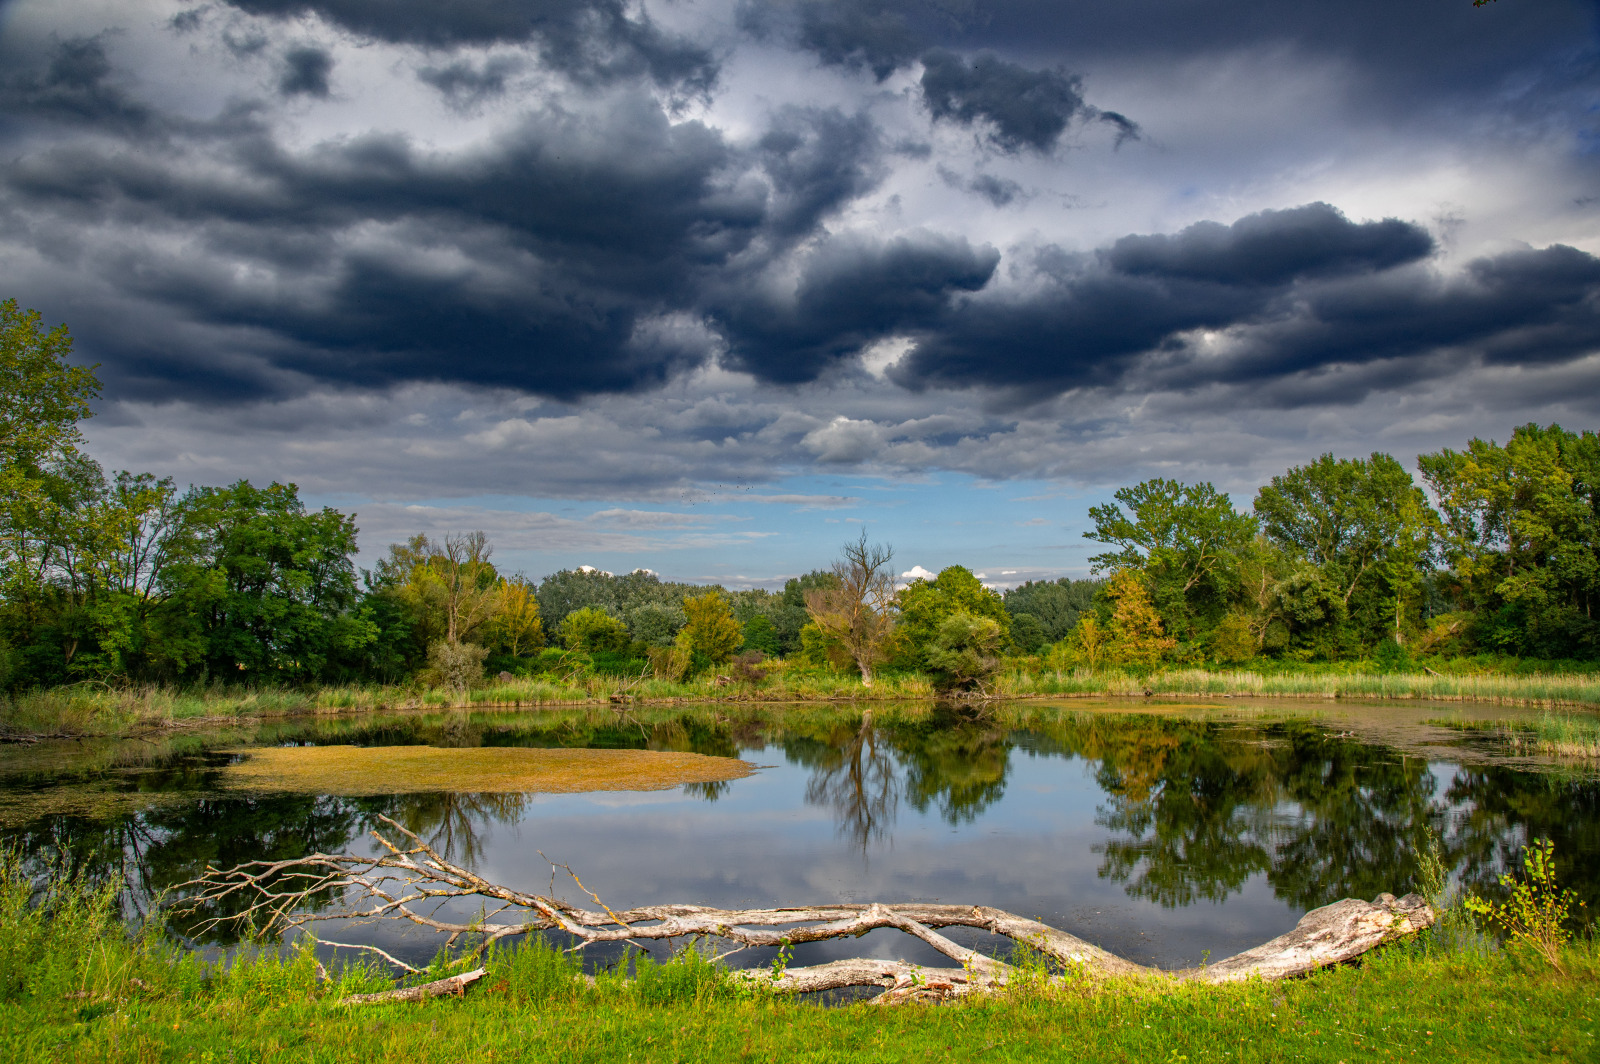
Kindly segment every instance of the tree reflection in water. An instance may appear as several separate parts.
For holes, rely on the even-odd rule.
[[[1427,830],[1443,824],[1446,803],[1436,796],[1437,782],[1425,763],[1338,738],[1307,725],[1275,725],[1256,731],[1185,722],[1146,719],[1088,724],[1069,740],[1080,755],[1098,762],[1097,779],[1107,795],[1096,822],[1119,834],[1104,843],[1101,875],[1126,884],[1129,894],[1172,907],[1226,899],[1254,875],[1264,872],[1277,897],[1300,908],[1312,908],[1343,897],[1365,897],[1415,884],[1415,849],[1423,847]]]
[[[806,770],[803,802],[830,810],[840,837],[863,854],[890,841],[902,805],[955,826],[975,823],[1004,802],[1017,751],[1079,764],[1101,792],[1093,821],[1103,832],[1098,873],[1135,896],[1169,908],[1225,900],[1260,875],[1279,899],[1299,909],[1415,886],[1415,855],[1432,829],[1460,882],[1481,893],[1497,893],[1496,879],[1531,837],[1553,838],[1563,878],[1592,905],[1600,904],[1600,788],[1594,780],[1494,766],[1452,767],[1444,777],[1425,762],[1302,723],[1244,724],[1150,716],[1060,712],[1028,713],[1015,728],[986,716],[945,711],[884,717],[837,711],[730,722],[714,711],[635,718],[611,713],[508,725],[458,720],[447,729],[392,723],[370,733],[336,732],[331,741],[391,744],[578,746],[674,750],[734,757],[777,744],[790,763]],[[135,813],[98,819],[52,814],[4,834],[36,862],[62,857],[86,875],[124,880],[128,914],[135,917],[160,889],[195,878],[205,867],[364,847],[362,837],[380,814],[391,817],[464,865],[484,862],[487,829],[530,816],[528,795],[434,793],[357,798],[221,795],[193,752],[164,769],[141,766],[138,790],[194,794]],[[711,802],[733,793],[726,783],[687,785],[681,793]]]
[[[811,769],[805,793],[805,803],[832,809],[840,836],[848,838],[865,854],[870,844],[886,838],[894,825],[901,788],[893,751],[883,742],[869,710],[855,723],[836,723],[819,735],[798,735],[787,738],[783,746],[788,759]]]
[[[940,706],[926,721],[894,729],[890,737],[905,766],[907,802],[920,813],[934,806],[944,821],[952,825],[971,823],[1003,796],[1013,742],[1009,730],[997,724],[992,718],[957,707]]]

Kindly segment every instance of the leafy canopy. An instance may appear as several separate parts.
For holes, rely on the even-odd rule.
[[[897,597],[900,633],[918,664],[928,664],[927,651],[934,643],[941,625],[956,613],[964,613],[973,618],[985,618],[995,623],[1003,645],[1009,639],[1012,621],[999,594],[981,584],[971,571],[960,565],[944,568],[933,580],[915,580],[900,591]]]

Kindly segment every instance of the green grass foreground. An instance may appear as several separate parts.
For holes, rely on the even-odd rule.
[[[928,677],[914,673],[884,673],[868,688],[853,674],[782,663],[763,682],[721,682],[713,675],[684,682],[592,676],[561,682],[546,678],[490,681],[465,692],[409,686],[347,686],[304,689],[229,685],[189,688],[87,684],[25,692],[0,700],[0,735],[115,735],[179,725],[276,716],[355,713],[393,709],[532,708],[627,702],[670,704],[689,702],[832,702],[928,700],[936,694]],[[1278,671],[1175,669],[1140,675],[1116,669],[1058,671],[1015,663],[998,676],[989,693],[997,698],[1178,696],[1467,701],[1554,707],[1600,708],[1600,673],[1552,673],[1466,672],[1446,675],[1328,670]]]
[[[350,1062],[397,1059],[421,1061],[900,1061],[904,1060],[1202,1062],[1409,1060],[1516,1061],[1597,1059],[1600,954],[1589,941],[1567,948],[1565,976],[1524,955],[1491,949],[1480,939],[1424,938],[1370,954],[1363,963],[1285,982],[1202,987],[1149,982],[1087,981],[1061,987],[1026,986],[992,998],[947,1005],[826,1007],[733,988],[714,966],[692,954],[665,965],[638,963],[634,977],[604,972],[591,984],[578,978],[573,960],[536,940],[498,952],[489,961],[489,974],[460,998],[370,1006],[341,1006],[340,997],[390,985],[375,969],[356,964],[321,982],[310,952],[242,951],[227,962],[210,962],[169,942],[157,929],[130,937],[114,915],[112,888],[90,888],[56,876],[40,895],[10,854],[0,877],[0,1059],[11,1061]]]

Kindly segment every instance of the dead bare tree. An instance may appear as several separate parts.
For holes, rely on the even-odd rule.
[[[239,905],[235,913],[211,921],[242,920],[283,934],[297,929],[324,944],[372,951],[411,971],[417,971],[376,947],[317,938],[315,926],[326,921],[396,919],[447,935],[447,949],[465,937],[477,942],[455,962],[462,966],[477,962],[494,943],[510,937],[548,931],[564,932],[576,941],[573,952],[598,944],[699,938],[732,944],[722,958],[748,948],[778,947],[861,935],[879,928],[897,928],[954,961],[957,966],[934,968],[893,960],[850,958],[807,967],[729,970],[728,978],[783,994],[851,987],[880,987],[876,1004],[994,992],[1024,977],[1018,968],[949,939],[939,929],[964,926],[1007,938],[1040,953],[1061,970],[1054,981],[1102,975],[1219,983],[1251,978],[1282,979],[1349,960],[1377,946],[1431,926],[1435,914],[1422,897],[1381,894],[1372,903],[1348,899],[1308,912],[1292,931],[1251,950],[1201,968],[1167,971],[1135,964],[1048,925],[989,907],[940,904],[845,904],[790,908],[731,910],[684,904],[655,905],[618,912],[607,906],[567,868],[575,884],[595,901],[598,911],[492,883],[442,857],[415,834],[382,817],[395,836],[372,832],[383,852],[375,856],[317,853],[289,860],[249,862],[224,871],[208,868],[205,876],[182,886],[196,892],[181,904],[192,910],[211,905]],[[439,918],[441,905],[460,898],[479,901],[483,913],[467,922]],[[418,991],[457,992],[483,972],[479,968]],[[319,911],[307,908],[312,898],[332,892],[347,902],[341,907]]]
[[[831,570],[838,581],[835,586],[815,589],[805,593],[805,604],[812,621],[827,635],[839,641],[848,651],[860,671],[864,686],[872,686],[872,667],[882,660],[894,625],[893,602],[897,586],[891,564],[894,550],[888,545],[870,544],[864,528],[858,540],[846,543]]]

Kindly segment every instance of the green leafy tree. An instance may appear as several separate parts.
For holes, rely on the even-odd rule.
[[[986,618],[994,622],[1000,634],[1002,647],[1009,640],[1012,620],[1000,595],[982,585],[969,570],[961,566],[951,566],[944,569],[932,580],[915,580],[898,593],[899,634],[909,652],[911,664],[930,667],[928,655],[944,622],[958,613],[965,613],[970,618]]]
[[[717,591],[710,591],[702,595],[688,598],[682,603],[687,620],[683,632],[691,649],[715,664],[723,664],[743,643],[744,635],[726,597]]]
[[[1116,548],[1090,558],[1094,572],[1136,568],[1145,573],[1159,608],[1169,627],[1191,637],[1212,626],[1224,613],[1237,584],[1237,560],[1258,532],[1255,518],[1235,511],[1228,497],[1209,483],[1185,484],[1174,480],[1154,479],[1115,492],[1117,503],[1093,507],[1088,512],[1096,527],[1084,536]]]
[[[999,656],[1004,638],[999,622],[990,617],[977,617],[963,610],[958,610],[942,619],[924,649],[923,655],[936,690],[944,692],[961,691],[985,691],[1001,666]]]
[[[781,649],[778,633],[771,620],[766,615],[757,615],[743,626],[743,638],[742,649],[748,651],[754,650],[770,656],[779,654]]]
[[[1440,547],[1467,604],[1478,612],[1477,626],[1482,640],[1504,651],[1547,655],[1594,654],[1600,645],[1596,614],[1600,604],[1600,439],[1594,432],[1571,433],[1554,424],[1546,427],[1530,424],[1517,428],[1504,446],[1474,438],[1463,453],[1448,450],[1419,456],[1419,468],[1440,502]]]
[[[1112,633],[1106,626],[1101,624],[1096,614],[1092,612],[1085,612],[1079,618],[1072,631],[1052,648],[1049,657],[1051,667],[1059,673],[1069,667],[1084,667],[1091,670],[1098,669],[1109,656]]]
[[[1385,560],[1410,539],[1425,543],[1427,530],[1417,516],[1429,506],[1405,468],[1388,454],[1374,452],[1369,459],[1335,459],[1330,453],[1305,466],[1294,467],[1259,490],[1254,506],[1269,539],[1322,568],[1326,581],[1348,606],[1363,581],[1380,578]]]
[[[330,508],[309,513],[292,484],[274,483],[262,489],[241,480],[228,488],[193,488],[183,501],[180,554],[185,560],[168,568],[163,580],[169,599],[167,610],[194,638],[177,640],[174,656],[182,656],[185,646],[197,652],[187,664],[201,668],[206,675],[258,682],[306,682],[320,678],[337,658],[362,648],[376,636],[374,625],[350,611],[356,600],[355,570],[356,530],[354,519]]]
[[[629,631],[635,640],[650,647],[667,647],[672,645],[675,637],[688,620],[680,606],[670,606],[651,603],[634,609],[627,618]]]
[[[517,657],[544,644],[544,632],[534,585],[520,577],[500,579],[496,586],[496,597],[492,614],[485,626],[484,636],[487,646]]]
[[[1014,647],[1023,653],[1030,654],[1036,653],[1049,642],[1047,633],[1043,625],[1034,614],[1025,613],[1012,616],[1011,640]]]
[[[599,607],[584,607],[568,614],[557,629],[562,642],[568,649],[590,652],[618,652],[628,648],[630,640],[626,624]]]
[[[838,578],[831,570],[813,570],[803,575],[787,580],[777,602],[768,614],[777,632],[781,652],[787,654],[803,649],[801,632],[811,621],[806,605],[807,592],[838,587]]]
[[[391,558],[405,569],[398,589],[424,619],[432,637],[451,643],[469,642],[496,617],[502,604],[501,580],[490,560],[493,552],[485,534],[480,531],[464,534],[448,534],[438,542],[423,535],[414,536],[405,546],[391,549]]]
[[[1235,612],[1228,615],[1211,631],[1207,657],[1220,664],[1235,665],[1245,663],[1257,655],[1258,643],[1249,620],[1245,615]]]
[[[37,311],[22,311],[13,298],[0,303],[0,589],[13,601],[36,592],[40,576],[38,528],[58,502],[50,495],[51,470],[75,457],[82,437],[77,423],[91,415],[90,401],[99,395],[99,383],[92,368],[69,364],[72,342],[65,324],[45,332]]]
[[[1046,643],[1058,642],[1070,633],[1083,613],[1093,609],[1094,598],[1105,582],[1097,579],[1081,580],[1061,578],[1054,581],[1030,581],[1006,591],[1002,596],[1005,607],[1013,622],[1012,641],[1021,645],[1018,626],[1024,616],[1032,616],[1040,626]]]
[[[1242,616],[1247,622],[1255,644],[1254,653],[1280,650],[1286,645],[1291,633],[1283,599],[1284,582],[1298,567],[1280,546],[1263,535],[1259,535],[1240,555],[1238,562],[1239,587],[1233,616]]]
[[[852,668],[854,660],[848,648],[841,641],[825,632],[817,623],[807,623],[801,630],[801,647],[798,653],[799,660],[811,665],[828,667],[840,671]]]

